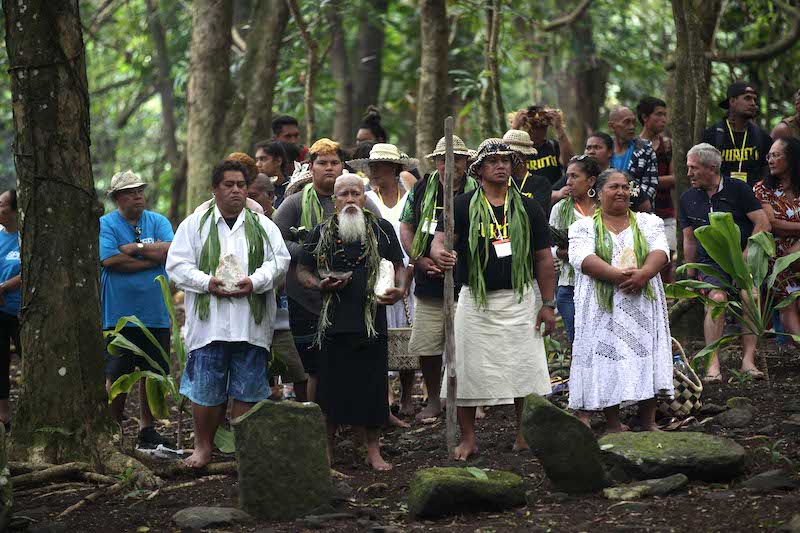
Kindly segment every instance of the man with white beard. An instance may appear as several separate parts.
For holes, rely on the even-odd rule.
[[[319,368],[320,381],[317,398],[326,418],[329,458],[333,463],[333,446],[336,429],[340,425],[352,425],[365,433],[367,452],[366,463],[376,470],[388,470],[393,467],[381,457],[379,445],[379,429],[386,424],[388,416],[386,401],[388,391],[387,372],[388,343],[385,306],[393,304],[403,298],[406,280],[402,250],[391,223],[377,217],[364,209],[366,200],[361,179],[355,174],[344,173],[336,179],[334,190],[336,214],[315,228],[307,238],[297,272],[298,281],[307,288],[320,291],[323,302],[319,322],[317,341],[322,351]],[[394,266],[394,286],[376,295],[382,258]],[[341,384],[358,382],[358,394]]]

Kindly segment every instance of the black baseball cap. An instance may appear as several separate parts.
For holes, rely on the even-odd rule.
[[[754,94],[757,98],[759,94],[752,83],[742,81],[738,81],[731,84],[728,88],[726,98],[718,103],[722,109],[729,109],[729,99],[737,97],[744,94]]]

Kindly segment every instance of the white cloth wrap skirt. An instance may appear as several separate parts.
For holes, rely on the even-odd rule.
[[[463,407],[512,404],[515,398],[521,398],[531,394],[545,395],[551,392],[551,387],[546,354],[543,339],[536,327],[536,310],[541,307],[536,300],[536,291],[529,289],[520,302],[515,290],[499,290],[487,292],[487,303],[485,308],[478,309],[469,288],[464,285],[460,292],[455,318],[455,331],[457,387],[457,405]]]

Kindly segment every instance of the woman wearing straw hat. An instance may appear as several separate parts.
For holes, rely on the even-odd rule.
[[[400,236],[400,216],[407,199],[408,191],[400,179],[400,172],[417,167],[418,160],[403,155],[395,145],[387,143],[376,143],[371,149],[368,158],[346,161],[352,169],[366,171],[374,188],[366,193],[367,198],[372,200],[378,207],[383,218],[391,223],[399,240]],[[390,329],[411,327],[410,318],[413,314],[414,304],[413,296],[408,295],[387,309],[387,322]],[[401,382],[401,391],[400,414],[404,416],[413,416],[414,409],[412,396],[415,372],[411,370],[400,371]],[[409,256],[404,252],[403,262],[407,269],[408,277],[407,288],[411,285],[413,277],[413,267],[409,266]],[[390,404],[393,403],[393,394],[390,387]]]
[[[431,154],[425,158],[438,169],[416,183],[409,192],[400,220],[400,242],[414,264],[415,286],[414,291],[415,299],[414,326],[409,344],[409,354],[420,358],[420,366],[428,395],[427,404],[416,417],[420,421],[435,419],[443,411],[440,399],[441,374],[445,337],[443,314],[444,281],[442,272],[430,257],[431,245],[443,207],[444,196],[443,179],[445,168],[445,138],[441,137]],[[458,136],[453,136],[454,168],[454,195],[472,191],[478,187],[477,181],[466,174],[468,159],[473,153]]]
[[[456,459],[465,460],[478,452],[475,434],[476,406],[514,404],[517,417],[517,430],[514,451],[529,448],[521,434],[522,399],[529,394],[548,394],[551,390],[545,350],[540,327],[544,324],[544,335],[550,334],[554,327],[554,291],[555,277],[547,220],[534,201],[522,195],[508,183],[516,153],[501,139],[487,139],[480,146],[476,160],[470,167],[470,174],[482,176],[482,188],[456,198],[454,205],[454,252],[444,250],[444,234],[437,229],[431,254],[442,269],[452,269],[458,261],[457,276],[462,285],[455,317],[456,371],[458,382],[457,403],[461,440],[454,453]],[[540,311],[535,313],[534,272],[544,300]]]

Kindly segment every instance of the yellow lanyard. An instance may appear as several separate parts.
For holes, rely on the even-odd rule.
[[[484,193],[484,199],[489,209],[489,212],[494,224],[497,234],[497,239],[503,239],[501,227],[494,213],[493,207],[488,200]],[[504,225],[507,219],[508,205],[508,191],[507,189],[504,204],[503,217]]]
[[[739,153],[739,164],[738,171],[741,172],[742,170],[742,166],[744,158],[744,151],[746,143],[747,133],[747,128],[746,126],[743,139],[742,146]],[[726,123],[728,127],[729,132],[733,147],[735,148],[735,141],[733,131],[730,122],[726,118]]]
[[[382,198],[381,194],[379,190],[375,191],[381,202],[385,207],[386,205]],[[398,186],[398,190],[397,203],[395,204],[395,208],[399,203],[401,198],[401,192],[399,187]],[[394,208],[389,208],[392,209]]]
[[[527,180],[530,175],[530,171],[529,173],[528,171],[523,179],[522,183],[519,188],[520,193],[521,192],[523,191]]]

